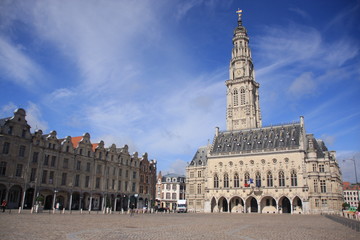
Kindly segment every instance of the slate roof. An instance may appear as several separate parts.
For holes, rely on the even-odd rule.
[[[209,155],[227,154],[236,153],[262,152],[280,150],[299,149],[300,145],[300,137],[302,129],[300,123],[293,123],[293,124],[273,126],[261,128],[232,131],[224,131],[219,133],[214,139],[212,148]]]
[[[7,120],[8,120],[12,117],[8,117],[6,118],[0,119],[0,127],[4,126]]]
[[[204,147],[200,147],[195,154],[190,164],[192,166],[202,166],[207,165],[207,146],[202,146]]]

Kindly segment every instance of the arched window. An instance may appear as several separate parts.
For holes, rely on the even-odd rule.
[[[248,172],[247,171],[244,175],[244,185],[245,187],[249,187],[250,185],[250,176]]]
[[[229,178],[227,173],[225,173],[224,176],[224,188],[228,188],[229,186]]]
[[[256,187],[261,187],[261,175],[258,171],[256,174],[255,181],[256,179]]]
[[[297,175],[295,170],[292,170],[291,175],[291,186],[297,186]]]
[[[281,171],[279,173],[279,186],[281,187],[285,186],[285,180],[284,173],[285,172]]]
[[[239,187],[239,175],[236,173],[235,172],[234,179],[234,187],[237,188]]]
[[[241,88],[240,93],[240,103],[241,105],[245,105],[245,89],[243,88]]]
[[[214,179],[214,188],[218,188],[219,186],[219,180],[217,174],[215,174]]]
[[[238,90],[236,89],[234,89],[233,94],[233,100],[234,106],[238,106]]]
[[[267,174],[267,185],[268,187],[272,187],[273,185],[273,177],[271,172],[270,170]]]

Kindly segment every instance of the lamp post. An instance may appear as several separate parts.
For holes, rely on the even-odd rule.
[[[352,161],[354,163],[354,167],[355,175],[356,184],[355,186],[357,190],[358,204],[359,205],[360,198],[359,191],[358,181],[357,177],[356,162],[354,158],[354,157],[351,159],[344,159],[343,162],[348,161]]]

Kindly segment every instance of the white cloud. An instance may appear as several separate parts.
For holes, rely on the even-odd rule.
[[[13,112],[18,108],[13,102],[9,102],[8,104],[2,106],[1,109],[1,115],[3,115],[7,117],[11,117]]]
[[[42,73],[40,67],[30,58],[22,51],[21,46],[17,46],[13,43],[6,39],[0,35],[0,71],[6,75],[8,80],[14,81],[17,85],[21,87],[30,88],[34,87],[35,83],[38,83],[41,78]]]
[[[163,174],[173,173],[183,175],[185,175],[185,169],[187,165],[186,161],[184,161],[180,159],[175,159],[177,160],[172,161],[170,165],[167,169],[163,171]]]
[[[289,88],[289,92],[288,93],[293,97],[299,98],[305,95],[313,94],[316,90],[316,82],[315,82],[313,77],[313,73],[309,72],[302,73],[299,77],[294,80]]]
[[[48,128],[48,123],[44,120],[42,118],[42,114],[40,108],[34,103],[29,101],[28,106],[26,109],[26,117],[28,124],[32,127],[32,131],[36,130],[37,129],[41,129],[44,133]]]

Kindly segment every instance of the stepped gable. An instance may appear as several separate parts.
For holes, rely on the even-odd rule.
[[[207,164],[207,147],[205,146],[201,147],[200,147],[195,154],[190,164],[190,165],[195,166],[202,166]]]
[[[267,127],[234,131],[224,131],[219,133],[214,139],[212,148],[210,153],[211,155],[235,153],[263,152],[269,151],[280,150],[299,149],[300,145],[301,126],[299,122],[294,124],[282,125]]]

